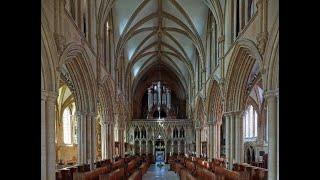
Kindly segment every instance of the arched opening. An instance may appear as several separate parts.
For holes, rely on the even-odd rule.
[[[76,164],[78,159],[77,155],[78,149],[78,120],[76,116],[76,106],[74,97],[72,92],[66,83],[61,79],[60,84],[59,93],[57,99],[55,128],[56,130],[55,136],[56,148],[56,156],[57,168],[60,169],[66,167],[71,166]]]
[[[134,139],[139,139],[140,137],[140,132],[138,127],[136,127],[134,131]]]
[[[246,163],[249,164],[251,163],[251,155],[250,150],[248,147],[246,150]]]
[[[139,156],[140,154],[140,145],[139,141],[135,141],[134,146],[135,155]]]

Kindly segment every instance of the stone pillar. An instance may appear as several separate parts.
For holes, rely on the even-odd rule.
[[[279,168],[278,159],[278,108],[278,92],[276,91],[270,91],[265,94],[267,105],[267,110],[268,130],[268,134],[269,138],[268,145],[268,179],[272,179],[274,180],[279,179],[278,166]]]
[[[100,122],[101,126],[101,155],[102,159],[107,159],[107,136],[108,138],[107,131],[107,123],[106,121],[102,119],[101,124]]]
[[[86,162],[84,162],[90,164],[90,169],[92,169],[91,162],[91,157],[92,159],[91,154],[92,154],[91,151],[91,119],[90,114],[89,112],[86,116],[86,126],[87,132],[85,133],[86,139],[86,147],[85,145],[86,152],[85,157],[86,155]]]
[[[167,147],[166,149],[167,145],[167,139],[164,139],[164,148],[165,146],[164,159],[165,159],[164,162],[167,162]]]
[[[78,5],[77,3],[75,10],[76,8],[76,20],[78,27],[82,33],[83,31],[83,13],[82,9],[83,5],[81,1],[77,1]]]
[[[142,144],[140,139],[139,141],[139,149],[140,157],[142,154]]]
[[[258,0],[257,3],[256,3],[259,15],[260,24],[259,29],[260,27],[260,33],[259,31],[257,39],[258,43],[258,48],[260,53],[263,54],[265,49],[266,44],[268,39],[267,20],[267,9],[268,3],[267,5],[267,0]]]
[[[242,146],[243,142],[242,123],[243,125],[242,118],[242,113],[240,112],[234,112],[233,115],[234,127],[235,135],[234,133],[235,141],[235,147],[234,145],[235,155],[234,153],[235,162],[240,163],[241,161],[241,157],[243,153],[243,149]]]
[[[76,115],[77,121],[77,139],[78,143],[77,158],[78,156],[77,161],[78,162],[76,163],[81,164],[82,160],[82,154],[81,139],[82,139],[81,132],[81,112],[77,111]]]
[[[178,156],[180,154],[181,148],[181,142],[182,141],[178,140]]]
[[[242,8],[243,1],[248,1],[246,0],[239,0],[239,30],[241,31],[243,29],[244,25],[244,21],[243,16],[244,16],[243,7]]]
[[[153,140],[152,143],[153,147],[152,145],[152,154],[154,158],[155,155],[155,140]]]
[[[91,170],[94,169],[95,156],[96,152],[95,153],[96,149],[96,115],[93,113],[88,113],[87,116],[87,131],[88,129],[87,136],[87,163],[91,164],[90,165],[90,168]]]
[[[208,159],[210,163],[213,157],[214,151],[214,144],[215,142],[214,137],[215,139],[214,133],[214,129],[213,122],[212,120],[208,122],[209,128],[209,136],[207,144],[209,146],[207,147],[208,153]]]
[[[217,138],[216,143],[216,152],[214,157],[216,158],[220,158],[221,150],[220,152],[221,147],[220,149],[221,143],[221,136],[220,138],[221,132],[221,123],[220,121],[216,121],[216,126],[215,124],[216,128],[216,138],[217,136],[216,140]]]
[[[91,120],[92,129],[91,134],[92,142],[91,147],[92,151],[91,151],[92,153],[91,158],[92,156],[92,167],[94,167],[94,164],[93,163],[96,162],[96,158],[97,142],[97,138],[96,127],[97,115],[96,113],[92,113],[91,116],[92,119]]]
[[[113,122],[111,125],[112,140],[112,156],[113,158],[116,154],[114,153],[116,153],[115,148],[115,141],[114,132],[114,128],[115,124]]]
[[[184,141],[184,154],[188,153],[187,152],[187,143],[185,139]]]
[[[225,20],[224,26],[225,34],[224,54],[228,51],[231,46],[232,42],[233,42],[232,29],[233,18],[232,13],[232,6],[234,2],[235,1],[228,0],[230,1],[226,1],[226,5]]]
[[[118,128],[118,132],[119,136],[118,134],[119,149],[119,156],[124,157],[124,128]]]
[[[227,168],[231,167],[230,166],[230,161],[232,164],[231,153],[230,154],[231,148],[230,150],[231,143],[230,138],[231,134],[230,129],[231,131],[230,124],[230,117],[229,115],[225,115],[225,152],[227,164]]]
[[[229,124],[230,132],[229,130],[230,135],[229,138],[230,144],[228,145],[230,145],[229,149],[230,147],[230,152],[229,167],[230,171],[233,167],[233,164],[235,160],[234,158],[235,156],[235,142],[236,138],[235,133],[235,117],[233,113],[231,113],[229,119]]]
[[[245,5],[244,10],[245,10],[244,13],[245,19],[244,17],[245,23],[246,26],[249,20],[248,11],[248,0],[245,0],[244,5]]]
[[[215,121],[212,126],[214,127],[212,127],[213,131],[212,134],[213,138],[211,139],[213,139],[212,144],[212,146],[211,146],[213,150],[212,149],[212,153],[211,157],[212,156],[211,158],[217,158],[217,143],[220,141],[216,138],[218,138],[217,133],[217,121]]]
[[[237,27],[236,29],[237,21],[237,0],[234,0],[233,3],[233,22],[232,20],[233,26],[233,41],[234,43],[237,37]]]
[[[55,107],[56,103],[57,93],[54,92],[42,91],[41,96],[41,151],[41,175],[42,179],[54,180],[56,179],[55,175],[56,167],[56,159],[55,136]]]
[[[174,150],[174,142],[172,138],[171,145],[171,153],[173,156]]]
[[[94,8],[97,6],[95,6],[95,2],[93,1],[87,1],[88,7],[88,21],[87,19],[88,23],[88,40],[90,44],[93,49],[97,49],[94,47],[96,47],[96,43],[94,41],[94,37],[96,30],[96,24],[95,26],[96,18],[96,9],[98,8]]]
[[[42,91],[41,94],[41,179],[43,180],[47,179],[48,175],[47,170],[47,153],[46,155],[47,149],[47,131],[46,114],[46,104],[47,96],[46,92]]]
[[[109,123],[109,129],[108,127],[110,141],[109,142],[109,158],[113,161],[114,161],[113,156],[115,151],[114,150],[114,134],[113,123],[111,123],[113,122]]]
[[[196,128],[196,157],[200,157],[201,149],[201,128]]]
[[[109,135],[110,137],[109,132],[109,123],[110,122],[106,121],[105,128],[105,132],[106,136],[105,141],[106,139],[105,144],[106,144],[105,146],[106,150],[105,155],[105,159],[110,159],[110,155],[109,153],[110,149],[109,144],[110,144]]]

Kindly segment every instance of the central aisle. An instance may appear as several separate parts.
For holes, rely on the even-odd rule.
[[[169,171],[170,167],[170,165],[168,164],[166,164],[163,166],[161,168],[154,164],[152,164],[146,173],[143,175],[142,180],[179,180],[179,176],[172,171]]]

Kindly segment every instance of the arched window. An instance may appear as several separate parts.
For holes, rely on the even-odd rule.
[[[257,125],[258,119],[258,115],[256,109],[255,111],[252,105],[249,105],[249,106],[245,112],[244,121],[244,130],[245,138],[249,139],[252,138],[256,138],[258,133]]]
[[[63,137],[64,137],[63,139],[65,144],[71,144],[71,112],[69,108],[66,108],[63,113]]]

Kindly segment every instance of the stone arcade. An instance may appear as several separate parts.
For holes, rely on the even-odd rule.
[[[199,179],[279,179],[279,126],[279,0],[42,0],[41,9],[41,180],[68,179],[154,179],[156,175],[162,178]],[[166,163],[163,167],[158,163]]]

